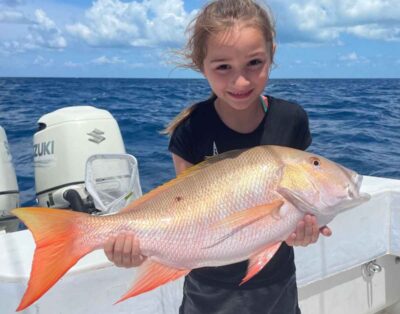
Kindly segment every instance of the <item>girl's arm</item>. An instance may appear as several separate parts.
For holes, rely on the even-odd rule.
[[[173,164],[174,162],[175,171],[177,176],[183,171],[188,168],[192,166],[193,164],[185,160],[177,155],[173,153],[172,152]]]

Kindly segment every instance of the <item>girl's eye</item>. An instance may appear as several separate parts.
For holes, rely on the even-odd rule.
[[[253,59],[255,60],[251,60],[249,63],[250,66],[255,66],[263,63],[264,62],[260,59]]]
[[[231,67],[228,66],[230,65],[224,64],[220,65],[215,69],[220,70],[227,70]]]

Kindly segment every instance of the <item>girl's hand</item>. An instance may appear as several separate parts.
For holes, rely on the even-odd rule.
[[[320,233],[323,235],[328,237],[331,236],[332,232],[330,228],[326,226],[319,228],[318,227],[317,221],[315,216],[306,214],[303,220],[299,221],[295,232],[290,235],[286,241],[289,246],[307,246],[310,244],[317,242]]]
[[[104,250],[105,254],[109,260],[119,267],[123,267],[127,268],[140,266],[144,262],[146,258],[142,255],[140,251],[139,242],[135,236],[128,234],[121,234],[116,237],[112,237],[108,239],[104,246]]]

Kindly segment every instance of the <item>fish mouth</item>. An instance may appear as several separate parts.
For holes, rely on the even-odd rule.
[[[342,171],[344,172],[349,179],[349,182],[346,187],[346,196],[342,199],[340,203],[331,207],[333,209],[337,212],[342,212],[351,208],[356,207],[370,200],[371,196],[367,193],[361,193],[360,191],[363,180],[363,176],[353,171],[341,166]]]
[[[355,172],[340,165],[338,165],[340,170],[341,170],[344,175],[348,180],[349,183],[346,186],[346,191],[349,199],[358,198],[360,193],[360,189],[362,184],[363,178],[363,176]]]
[[[339,213],[354,207],[356,207],[370,200],[371,196],[367,193],[358,193],[358,195],[354,197],[354,196],[350,198],[344,200],[337,205],[331,207],[333,208]]]
[[[353,180],[354,184],[354,191],[355,189],[358,193],[358,194],[360,193],[360,189],[363,181],[363,176],[359,174],[356,174],[355,172],[355,179],[353,174],[354,182]]]
[[[361,185],[363,181],[363,175],[357,174],[356,175],[354,181],[354,185],[357,191],[360,191]]]

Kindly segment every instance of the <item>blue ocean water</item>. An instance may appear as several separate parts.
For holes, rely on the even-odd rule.
[[[127,152],[134,155],[138,160],[142,188],[144,193],[175,176],[170,155],[167,150],[168,138],[159,133],[170,120],[185,106],[210,95],[210,90],[206,81],[201,79],[149,79],[19,78],[0,78],[0,124],[6,131],[21,193],[21,205],[30,205],[35,203],[32,137],[37,128],[37,120],[43,115],[65,106],[78,105],[89,105],[108,110],[118,122],[124,141]],[[309,115],[313,141],[310,150],[336,161],[362,174],[400,179],[400,79],[286,79],[284,80],[271,80],[266,90],[268,94],[296,102],[302,105]]]

